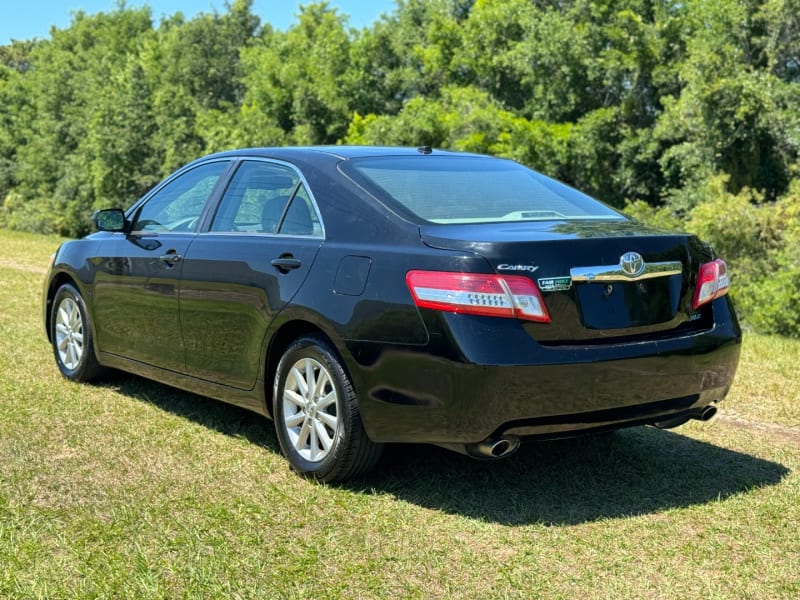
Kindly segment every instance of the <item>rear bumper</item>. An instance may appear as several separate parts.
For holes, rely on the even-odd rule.
[[[561,346],[548,348],[535,343],[515,321],[450,314],[441,315],[441,328],[431,331],[431,341],[426,347],[398,347],[358,342],[348,345],[348,362],[359,396],[363,422],[371,439],[382,442],[475,443],[500,434],[549,438],[661,421],[722,400],[731,386],[739,358],[741,333],[727,297],[716,301],[714,329],[682,337],[598,347]]]

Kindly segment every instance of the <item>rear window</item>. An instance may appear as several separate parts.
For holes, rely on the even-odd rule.
[[[342,167],[354,180],[389,205],[395,204],[415,216],[428,222],[445,224],[454,223],[509,222],[536,220],[626,219],[622,215],[598,201],[574,189],[511,161],[486,157],[458,156],[397,156],[355,159],[346,162]]]

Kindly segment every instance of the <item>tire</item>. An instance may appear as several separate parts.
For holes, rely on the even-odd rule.
[[[283,453],[294,470],[306,476],[325,482],[343,481],[365,473],[375,466],[383,451],[383,445],[372,442],[368,437],[361,421],[357,398],[352,385],[336,353],[327,341],[317,336],[306,336],[298,339],[287,348],[277,367],[273,395],[273,414],[277,436]]]
[[[85,304],[80,294],[72,284],[64,284],[57,291],[53,300],[51,312],[51,343],[57,365],[63,376],[72,381],[85,382],[97,379],[103,371],[97,360],[94,350],[93,335]]]

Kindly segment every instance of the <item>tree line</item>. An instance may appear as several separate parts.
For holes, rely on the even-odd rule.
[[[800,0],[398,0],[394,10],[365,29],[350,28],[346,16],[324,2],[300,6],[295,22],[285,32],[259,22],[250,0],[235,0],[224,13],[202,14],[188,20],[178,13],[155,23],[149,8],[128,8],[122,1],[112,13],[75,13],[69,28],[52,30],[49,39],[16,41],[0,48],[0,226],[72,236],[88,233],[93,209],[128,205],[176,167],[205,153],[234,147],[297,144],[356,144],[423,145],[488,153],[515,159],[581,189],[647,222],[700,232],[733,267],[735,301],[747,323],[758,330],[800,337]]]

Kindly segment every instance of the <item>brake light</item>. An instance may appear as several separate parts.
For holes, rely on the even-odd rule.
[[[723,296],[727,293],[729,286],[729,279],[726,262],[721,259],[715,259],[717,260],[701,265],[692,304],[694,310],[696,310],[701,306]]]
[[[531,279],[521,276],[504,276],[484,274],[425,271],[414,270],[407,273],[406,281],[415,303],[419,307],[466,314],[512,318],[542,322],[550,322],[550,318],[539,291]]]

